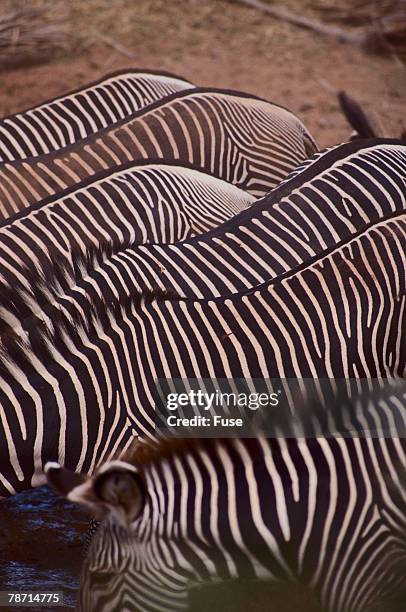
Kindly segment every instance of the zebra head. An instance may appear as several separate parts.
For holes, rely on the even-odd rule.
[[[155,602],[157,610],[187,610],[188,589],[194,577],[193,572],[179,566],[179,551],[171,551],[163,543],[162,533],[165,528],[161,520],[161,529],[156,529],[162,509],[153,475],[146,470],[136,468],[133,464],[115,459],[103,465],[90,479],[51,462],[46,465],[48,483],[57,491],[71,501],[85,506],[101,524],[92,539],[82,570],[79,598],[80,610],[119,611],[130,609],[151,611],[151,602]]]

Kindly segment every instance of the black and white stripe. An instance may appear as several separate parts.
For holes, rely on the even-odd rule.
[[[193,170],[177,166],[146,164],[109,174],[104,178],[44,201],[12,220],[0,235],[7,236],[7,248],[15,254],[14,264],[9,268],[14,282],[19,275],[26,278],[26,287],[30,285],[42,259],[48,260],[48,279],[53,267],[60,268],[64,259],[82,255],[91,247],[99,249],[103,261],[103,248],[113,253],[109,276],[125,299],[127,284],[140,292],[156,288],[172,292],[182,297],[216,297],[243,291],[293,270],[312,258],[351,239],[370,225],[401,211],[406,207],[404,188],[406,169],[402,155],[404,146],[396,141],[377,141],[347,144],[318,156],[319,162],[306,172],[306,181],[291,180],[241,214],[234,215],[252,205],[252,197],[233,186]],[[127,279],[124,284],[120,277],[114,278],[115,270]],[[165,244],[181,240],[181,244]],[[190,237],[205,232],[204,236]]]
[[[173,93],[193,88],[193,85],[184,79],[168,73],[145,70],[126,70],[110,74],[97,81],[24,111],[0,119],[0,161],[11,161],[46,154],[72,144],[113,124],[156,101]]]
[[[145,162],[105,174],[95,182],[91,179],[74,188],[42,201],[4,224],[0,236],[7,236],[7,243],[16,256],[11,272],[15,278],[25,274],[28,287],[43,257],[49,259],[48,272],[68,255],[71,261],[73,249],[76,257],[84,256],[88,247],[97,247],[103,260],[103,247],[114,252],[114,264],[126,261],[131,263],[132,285],[139,291],[156,288],[178,292],[178,296],[211,297],[244,290],[280,275],[357,234],[368,226],[405,208],[403,146],[400,141],[375,140],[358,145],[345,145],[318,155],[324,159],[309,170],[303,183],[291,180],[242,214],[234,215],[252,205],[253,197],[229,184],[194,170],[177,165]],[[62,227],[65,240],[59,252],[54,250]],[[189,240],[185,238],[203,232],[207,234]],[[200,271],[197,284],[193,283],[197,267]],[[18,258],[19,249],[23,245],[24,259]],[[161,245],[183,240],[182,244]],[[229,222],[216,227],[229,217]]]
[[[2,495],[38,484],[44,461],[54,459],[77,471],[92,472],[97,465],[130,444],[136,435],[154,435],[154,413],[157,378],[379,377],[405,375],[406,347],[402,339],[405,326],[405,288],[406,212],[399,205],[383,217],[377,214],[356,233],[350,233],[335,245],[327,244],[313,256],[266,282],[229,295],[199,299],[177,299],[172,293],[160,295],[140,294],[134,289],[130,266],[124,267],[115,253],[96,253],[55,275],[55,266],[46,258],[40,263],[42,271],[27,289],[25,281],[17,279],[2,286],[1,331],[3,356],[0,389],[1,426],[0,437]],[[406,148],[403,144],[376,143],[376,150],[397,153],[390,162],[384,156],[378,167],[396,167],[404,181]],[[300,189],[317,170],[326,171],[326,155],[293,180],[294,189]],[[388,203],[379,190],[375,195],[383,211]],[[270,213],[276,204],[270,196]],[[16,258],[10,251],[9,263]],[[357,191],[348,197],[358,199]]]
[[[0,208],[3,218],[96,174],[129,162],[150,158],[187,164],[234,184],[256,196],[263,195],[278,184],[288,173],[317,149],[315,142],[298,118],[284,108],[242,93],[219,90],[196,88],[190,91],[174,94],[82,141],[53,153],[20,161],[5,163],[0,166]]]
[[[202,236],[197,236],[178,244],[147,245],[128,249],[114,257],[114,263],[122,274],[131,274],[134,286],[140,291],[157,287],[163,290],[176,291],[179,296],[200,298],[226,295],[244,290],[282,275],[357,235],[369,226],[406,209],[404,144],[372,140],[361,145],[345,145],[318,156],[319,162],[307,170],[305,182],[290,180],[241,214]]]
[[[33,275],[44,259],[48,259],[47,272],[50,279],[51,270],[65,267],[79,256],[84,256],[88,250],[105,248],[120,249],[125,245],[181,241],[198,233],[206,232],[227,220],[252,204],[254,200],[253,196],[226,182],[196,170],[175,163],[167,164],[160,162],[148,161],[121,167],[119,171],[107,171],[96,180],[92,178],[76,187],[44,200],[7,220],[0,227],[0,265],[4,276],[10,273],[10,286],[25,276],[25,286],[30,287]],[[13,262],[9,262],[8,255],[12,252],[14,256]]]

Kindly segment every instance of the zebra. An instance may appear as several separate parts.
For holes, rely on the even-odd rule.
[[[119,121],[152,103],[172,93],[191,89],[195,86],[183,78],[169,73],[138,69],[116,71],[107,75],[100,79],[85,86],[26,110],[0,119],[0,162],[19,160],[52,152],[89,136]]]
[[[225,90],[196,88],[173,94],[97,133],[72,145],[46,155],[0,164],[0,207],[3,218],[75,184],[104,170],[115,168],[121,164],[151,158],[190,164],[201,170],[232,183],[256,196],[263,195],[274,187],[296,166],[317,149],[317,145],[300,120],[286,109],[247,94]]]
[[[201,298],[183,298],[169,291],[137,291],[132,285],[132,275],[118,262],[113,250],[79,259],[72,272],[67,265],[59,274],[52,271],[52,257],[38,264],[37,277],[31,269],[29,289],[16,277],[1,287],[0,452],[0,494],[6,496],[43,482],[43,463],[52,459],[78,472],[92,473],[96,466],[132,445],[137,436],[155,438],[156,380],[176,378],[348,378],[405,376],[406,348],[403,338],[405,318],[405,292],[406,212],[400,205],[382,218],[376,215],[355,234],[347,233],[343,239],[269,280],[230,295]],[[385,143],[376,145],[376,151],[396,152],[393,158],[383,156],[379,163],[382,168],[396,167],[402,176],[405,164],[405,146]],[[292,180],[296,190],[318,169],[323,172],[327,156],[322,156]],[[384,197],[376,190],[375,194],[385,209]],[[385,196],[393,202],[394,188]],[[275,203],[270,195],[271,211]],[[16,256],[10,251],[9,262]]]
[[[0,227],[0,260],[12,276],[11,284],[24,277],[26,286],[33,284],[30,276],[45,258],[49,278],[51,269],[61,267],[69,251],[69,261],[92,247],[102,252],[106,243],[113,253],[115,268],[105,267],[105,276],[111,281],[122,268],[132,279],[124,283],[116,276],[117,292],[122,287],[123,300],[129,284],[139,292],[156,288],[185,297],[217,297],[244,290],[279,276],[361,231],[369,224],[384,218],[405,207],[403,182],[406,169],[398,155],[405,148],[396,141],[372,141],[364,144],[348,144],[324,153],[307,173],[307,180],[298,184],[291,180],[254,206],[245,192],[195,171],[177,167],[149,164],[110,174],[106,178],[66,192],[61,197],[42,202],[39,208],[31,208],[9,223],[4,232]],[[141,204],[147,180],[152,183],[157,203],[152,211],[148,201],[144,216],[141,208],[134,210],[133,201]],[[162,211],[162,184],[166,184],[166,192],[180,201],[184,198],[183,212],[173,215],[174,201]],[[179,182],[169,186],[174,172],[189,173],[195,193],[185,191]],[[218,195],[197,188],[202,178],[219,188]],[[118,209],[115,202],[123,198],[123,180],[126,184],[127,208],[123,205]],[[1,247],[2,236],[7,236],[6,250]],[[10,264],[7,259],[11,249],[15,260]],[[202,225],[201,211],[205,207],[207,211]],[[236,217],[234,213],[246,209]],[[185,215],[190,222],[182,222]]]
[[[46,464],[48,483],[72,501],[86,506],[102,521],[93,538],[82,568],[79,601],[82,612],[99,611],[173,612],[188,609],[189,596],[199,586],[227,581],[250,580],[250,602],[255,601],[255,585],[260,581],[300,582],[313,589],[325,612],[393,612],[401,607],[392,607],[395,594],[403,605],[406,588],[406,384],[392,381],[380,393],[354,398],[351,405],[340,405],[340,415],[345,409],[351,428],[321,436],[306,429],[306,437],[278,437],[178,439],[164,440],[154,445],[140,443],[127,458],[104,463],[91,478],[72,473],[54,463]],[[267,609],[273,609],[271,590],[267,599]],[[307,414],[314,408],[305,405]]]

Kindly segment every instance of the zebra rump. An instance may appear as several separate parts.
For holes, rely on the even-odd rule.
[[[163,291],[175,292],[182,297],[204,298],[224,296],[243,291],[292,271],[356,236],[372,225],[406,209],[406,196],[403,183],[406,179],[405,144],[399,141],[374,140],[344,145],[320,155],[306,174],[306,180],[300,181],[291,180],[276,188],[267,196],[220,226],[214,227],[210,232],[187,239],[178,244],[153,244],[124,248],[121,253],[115,250],[116,262],[122,262],[131,271],[135,288],[140,292],[157,288]]]

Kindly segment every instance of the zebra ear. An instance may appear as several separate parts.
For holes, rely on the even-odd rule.
[[[94,493],[92,480],[80,474],[76,473],[61,466],[58,463],[50,462],[45,465],[45,471],[48,483],[56,492],[73,502],[87,506],[100,521],[106,513],[106,509],[102,507],[102,505]]]
[[[110,509],[120,523],[127,526],[138,517],[142,510],[144,504],[145,494],[145,486],[142,478],[134,466],[128,463],[121,461],[111,461],[103,466],[98,472],[93,481],[93,491],[97,498]]]
[[[65,468],[54,462],[48,462],[45,466],[46,477],[49,485],[59,494],[66,497],[69,495],[70,491],[84,483],[87,479],[82,475],[74,472]]]

